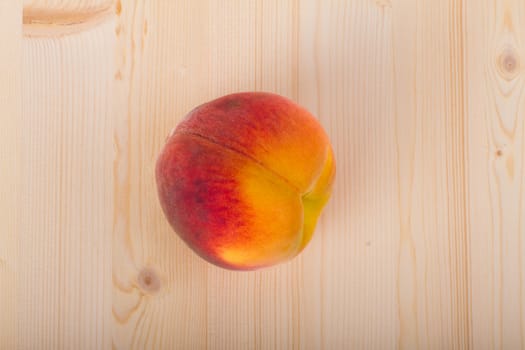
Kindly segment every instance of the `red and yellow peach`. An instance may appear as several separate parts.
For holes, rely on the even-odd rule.
[[[248,92],[228,95],[199,106],[188,114],[170,135],[157,161],[156,176],[159,199],[166,217],[174,230],[195,252],[208,261],[221,267],[238,270],[250,270],[272,265],[289,260],[303,250],[312,237],[318,218],[329,197],[335,173],[335,162],[329,139],[315,118],[306,110],[286,98],[270,93]]]

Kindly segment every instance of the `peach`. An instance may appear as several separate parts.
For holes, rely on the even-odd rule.
[[[224,268],[239,270],[251,270],[269,266],[289,260],[301,252],[310,240],[322,209],[329,198],[335,173],[335,162],[329,139],[316,119],[306,110],[288,99],[274,94],[258,92],[247,92],[228,95],[204,104],[191,111],[172,132],[159,156],[156,167],[156,177],[158,193],[163,212],[174,230],[190,248],[209,262]]]

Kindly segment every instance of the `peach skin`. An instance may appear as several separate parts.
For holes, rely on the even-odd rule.
[[[319,123],[308,111],[282,96],[259,92],[248,92],[228,95],[204,104],[192,110],[172,132],[158,158],[156,168],[156,176],[158,195],[164,214],[174,230],[190,248],[207,261],[221,267],[236,270],[252,270],[277,264],[288,260],[300,253],[311,239],[319,216],[330,195],[335,173],[335,160],[329,140]]]

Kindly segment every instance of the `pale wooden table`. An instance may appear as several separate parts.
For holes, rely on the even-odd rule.
[[[516,0],[135,0],[106,0],[0,0],[0,349],[492,349],[525,349],[525,125],[524,114],[525,2]],[[241,273],[215,268],[194,255],[169,229],[158,204],[154,182],[154,162],[168,132],[189,109],[214,97],[241,90],[267,90],[286,95],[307,107],[318,117],[333,141],[339,169],[334,193],[313,240],[301,256],[287,264],[257,272]]]

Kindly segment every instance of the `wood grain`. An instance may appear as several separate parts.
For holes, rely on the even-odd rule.
[[[81,14],[88,15],[115,6],[119,2],[116,0],[20,0],[23,2],[24,14],[25,17],[30,17],[40,18],[41,21],[45,18],[58,18],[64,14]]]
[[[392,90],[394,76],[392,69],[392,10],[371,2],[318,2],[317,8],[310,8],[312,18],[316,18],[317,28],[315,35],[315,60],[309,71],[316,72],[317,90],[313,97],[317,102],[317,114],[331,137],[338,165],[338,171],[333,198],[327,209],[322,225],[320,293],[321,297],[321,349],[360,348],[380,349],[395,348],[398,336],[407,336],[399,333],[396,296],[397,251],[399,236],[396,196],[395,125]]]
[[[398,196],[400,235],[398,258],[397,289],[400,320],[400,336],[398,340],[400,348],[470,348],[469,262],[467,245],[469,239],[465,214],[466,190],[464,183],[465,173],[464,121],[463,14],[462,4],[454,1],[443,4],[428,1],[417,5],[413,3],[393,8],[394,34],[394,72],[395,76],[394,95],[396,127]]]
[[[206,343],[206,295],[207,265],[188,250],[169,228],[158,203],[154,174],[156,157],[171,129],[186,112],[207,98],[207,26],[195,24],[205,18],[207,9],[205,1],[160,2],[122,1],[122,10],[116,21],[116,65],[113,73],[115,97],[115,125],[113,137],[117,153],[114,161],[113,260],[113,347],[120,349],[163,348],[204,348]],[[146,283],[144,276],[149,276],[151,283]]]
[[[111,239],[113,196],[113,106],[114,22],[109,22],[80,34],[58,38],[27,38],[23,40],[22,108],[23,140],[21,160],[22,164],[21,217],[18,243],[21,251],[19,265],[20,292],[18,308],[20,327],[18,346],[25,349],[98,349],[111,347]]]
[[[240,274],[210,267],[208,271],[207,295],[208,345],[211,349],[242,348],[268,349],[315,348],[320,345],[319,294],[319,279],[320,275],[319,252],[304,252],[313,258],[304,266],[298,260],[278,267],[249,274]],[[236,91],[258,90],[273,91],[294,99],[298,98],[298,45],[290,44],[298,41],[298,1],[242,1],[232,2],[232,7],[224,7],[221,1],[212,1],[210,12],[215,15],[210,18],[210,84],[212,97]],[[311,278],[303,278],[303,267],[310,267]],[[245,45],[224,45],[223,43],[240,43]],[[312,303],[307,297],[317,298]]]
[[[22,36],[20,22],[22,15],[22,7],[17,2],[0,1],[0,42],[3,46],[0,57],[0,112],[1,127],[0,132],[0,228],[0,308],[1,312],[0,321],[0,349],[16,349],[17,321],[18,270],[19,266],[18,253],[18,233],[19,217],[18,206],[20,202],[18,196],[20,172],[21,102],[21,40]]]
[[[4,111],[1,130],[0,245],[0,349],[525,349],[525,241],[524,237],[525,135],[524,108],[525,6],[522,1],[426,0],[180,0],[176,1],[102,0],[0,0],[0,73],[0,107]],[[155,159],[169,132],[186,113],[200,103],[233,91],[270,90],[294,99],[314,113],[333,141],[338,170],[334,193],[306,250],[291,262],[261,271],[242,273],[215,268],[193,254],[170,229],[158,204],[154,179]]]
[[[59,37],[74,34],[88,30],[108,20],[108,18],[121,11],[121,3],[113,0],[86,0],[82,1],[76,0],[60,0],[56,1],[48,0],[38,0],[34,1],[26,0],[24,2],[22,22],[23,22],[23,32],[25,37]]]
[[[468,67],[469,85],[467,122],[470,127],[468,135],[469,149],[468,165],[471,170],[468,182],[470,187],[469,210],[472,242],[472,283],[473,345],[480,349],[496,349],[525,348],[525,295],[523,286],[525,281],[524,240],[525,228],[523,222],[525,207],[523,202],[525,138],[523,86],[524,88],[523,59],[525,52],[525,5],[520,1],[510,1],[494,3],[482,1],[476,7],[479,16],[471,16],[468,29]],[[473,5],[469,4],[467,11],[471,11]]]

